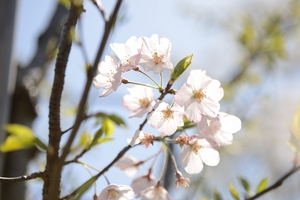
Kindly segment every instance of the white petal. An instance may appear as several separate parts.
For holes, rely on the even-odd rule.
[[[215,101],[219,101],[223,98],[224,94],[223,88],[220,87],[221,84],[220,83],[218,80],[214,80],[214,78],[205,89],[204,91],[209,98]]]
[[[220,120],[222,125],[222,131],[230,133],[234,133],[238,132],[241,128],[241,121],[238,117],[231,115],[225,115],[224,117],[220,116]]]
[[[186,101],[188,101],[192,96],[193,98],[193,92],[191,88],[186,85],[188,84],[184,84],[176,93],[174,97],[175,102],[179,105],[182,106],[184,105]]]
[[[199,150],[199,154],[202,160],[206,165],[211,166],[215,166],[219,163],[220,159],[219,152],[212,148],[202,148]]]
[[[170,120],[165,120],[161,127],[157,130],[164,136],[169,136],[173,134],[174,134],[177,129],[177,126],[172,119]]]
[[[199,109],[199,105],[197,101],[191,99],[191,101],[190,102],[186,102],[187,105],[185,107],[185,114],[186,116],[189,120],[195,122],[193,123],[198,123],[200,122],[202,117],[201,113]]]
[[[134,198],[134,193],[131,187],[124,185],[118,185],[112,184],[103,189],[98,198],[98,200],[112,200],[116,199],[121,200],[129,200]],[[112,198],[111,194],[109,193],[113,192],[116,196],[116,198]]]
[[[139,177],[133,180],[132,184],[131,185],[132,188],[136,194],[140,194],[139,193],[147,188],[148,188],[155,185],[156,183],[155,179],[152,175],[148,176],[150,175],[145,175],[140,177]]]
[[[180,160],[186,172],[190,174],[196,174],[201,172],[203,168],[203,164],[201,158],[200,159],[199,155],[195,154],[190,147],[191,146],[185,146],[182,151],[180,155]]]

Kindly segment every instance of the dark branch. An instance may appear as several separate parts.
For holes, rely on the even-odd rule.
[[[60,107],[61,97],[64,85],[65,72],[72,43],[70,36],[70,32],[72,28],[76,26],[77,20],[79,16],[83,10],[82,5],[74,5],[71,3],[68,19],[65,25],[62,33],[60,42],[59,49],[55,66],[55,73],[53,85],[50,99],[49,110],[49,142],[47,154],[47,161],[45,173],[45,179],[43,191],[43,199],[57,199],[59,195],[60,191],[60,181],[62,165],[59,164],[59,153],[61,136],[60,117]]]
[[[284,175],[277,181],[275,183],[264,190],[258,193],[251,197],[245,198],[245,200],[254,200],[259,197],[267,193],[272,190],[276,189],[277,187],[281,186],[285,179],[286,179],[296,172],[300,169],[300,164],[299,166],[295,166],[289,171]]]
[[[89,68],[88,72],[88,76],[84,91],[81,99],[79,104],[78,111],[72,131],[62,152],[62,154],[60,160],[62,166],[66,158],[69,153],[71,146],[74,140],[81,123],[84,118],[85,107],[88,96],[88,95],[92,81],[96,72],[98,64],[99,63],[103,53],[110,34],[112,30],[114,25],[114,21],[116,20],[118,12],[121,6],[122,0],[118,0],[118,2],[117,2],[113,13],[108,21],[105,21],[105,29],[101,42],[100,46],[98,50],[97,55],[93,64],[92,68]]]
[[[38,178],[43,178],[43,172],[35,172],[37,173],[33,173],[29,175],[25,175],[16,177],[0,177],[0,183],[13,183],[25,181]]]

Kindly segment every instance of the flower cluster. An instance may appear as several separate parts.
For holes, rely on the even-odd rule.
[[[186,82],[177,91],[171,88],[173,84],[187,68],[191,62],[191,55],[182,60],[174,67],[170,59],[171,51],[171,43],[167,38],[161,37],[155,34],[150,37],[143,37],[139,38],[133,37],[127,40],[125,44],[112,43],[110,46],[119,59],[119,63],[110,56],[106,56],[104,61],[99,64],[99,73],[94,79],[93,83],[96,88],[102,88],[103,91],[100,97],[106,96],[117,90],[121,83],[132,83],[136,85],[128,89],[129,94],[124,96],[122,103],[125,108],[131,112],[129,118],[136,117],[142,118],[147,113],[146,122],[158,131],[160,139],[170,136],[177,132],[185,128],[185,124],[193,124],[197,129],[197,133],[192,135],[180,135],[172,141],[177,144],[182,148],[179,158],[183,167],[187,173],[192,174],[200,173],[203,168],[203,164],[210,166],[216,166],[219,162],[220,158],[217,148],[221,146],[226,146],[231,144],[233,140],[233,134],[241,129],[241,120],[237,117],[220,111],[220,101],[224,95],[224,91],[219,81],[208,76],[204,70],[199,69],[191,70]],[[160,180],[156,185],[149,173],[134,180],[132,186],[134,192],[143,199],[154,199],[154,197],[161,196],[156,199],[170,199],[166,190],[160,186]],[[140,127],[129,141],[131,146],[142,143],[147,147],[154,142],[157,138],[154,134],[145,133]],[[115,165],[126,172],[131,174],[137,171],[139,165],[143,163],[131,158],[122,158]],[[139,72],[148,77],[155,85],[131,82],[122,78],[122,74],[130,71]],[[158,84],[153,78],[145,73],[151,71],[155,74],[161,74],[165,70],[173,70],[166,88],[162,88],[162,83]],[[189,179],[183,178],[175,163],[177,180],[176,186],[188,187]],[[163,100],[166,94],[174,94],[173,102],[164,102]],[[153,89],[158,89],[160,97],[155,99]],[[121,185],[120,187],[128,196],[132,195]],[[119,194],[118,192],[114,192],[112,196]],[[140,71],[141,67],[145,71]]]

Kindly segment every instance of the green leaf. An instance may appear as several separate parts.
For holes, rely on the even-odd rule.
[[[181,75],[184,71],[188,68],[192,61],[193,54],[192,54],[188,56],[187,56],[178,62],[174,69],[173,70],[171,74],[169,84],[173,84]]]
[[[47,151],[48,148],[46,144],[43,143],[40,139],[36,138],[34,140],[34,144],[35,144],[42,149],[46,151]]]
[[[97,179],[98,178],[94,176],[92,177],[82,185],[78,188],[77,187],[76,192],[74,200],[76,200],[80,199],[83,194],[88,190]]]
[[[222,200],[222,198],[218,190],[216,188],[214,191],[213,197],[214,195],[214,200]]]
[[[291,128],[291,135],[289,140],[288,143],[293,151],[295,152],[298,157],[300,157],[300,106],[296,111],[293,118]]]
[[[92,147],[93,147],[93,146],[98,144],[98,139],[101,138],[104,132],[103,131],[101,127],[95,134],[93,139],[89,146],[88,145],[88,149]]]
[[[241,33],[240,34],[239,39],[240,43],[246,47],[247,49],[252,50],[255,42],[256,37],[255,32],[254,26],[252,20],[249,18],[245,18],[243,24],[243,28]]]
[[[105,117],[102,122],[102,129],[107,137],[108,136],[109,136],[113,134],[115,127],[113,122],[110,118],[106,117]]]
[[[6,152],[18,150],[27,148],[33,146],[35,141],[35,137],[33,132],[32,129],[31,129],[26,126],[18,124],[9,124],[5,126],[5,130],[10,134],[3,143],[0,148],[2,152]]]
[[[267,178],[263,178],[265,179],[262,179],[257,188],[256,192],[258,193],[264,190],[265,188],[266,190],[267,184]]]
[[[300,140],[300,107],[298,108],[297,109],[292,120],[292,133],[296,138],[299,142]]]
[[[239,181],[240,181],[244,189],[248,192],[249,192],[250,188],[250,186],[247,180],[241,177],[239,177]]]
[[[86,147],[87,147],[91,144],[92,140],[92,139],[91,135],[87,132],[86,131],[84,132],[80,135],[79,142],[79,144],[80,146],[85,148]]]
[[[113,122],[119,126],[126,126],[126,125],[122,118],[118,117],[117,115],[111,114],[113,115],[108,115],[108,116]]]
[[[121,126],[126,126],[126,125],[123,119],[114,114],[109,115],[101,112],[99,112],[94,115],[98,118],[108,118],[112,120],[116,125]],[[95,123],[98,124],[100,123]]]
[[[68,9],[70,8],[70,3],[71,5],[70,0],[59,0],[59,3],[64,6]]]
[[[104,138],[102,138],[98,139],[97,144],[101,144],[112,141],[113,139],[114,138],[106,137]]]
[[[229,184],[229,189],[232,196],[235,200],[240,200],[239,195],[237,191],[232,184]]]

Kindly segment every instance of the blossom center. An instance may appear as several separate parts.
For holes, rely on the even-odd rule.
[[[202,146],[196,143],[192,144],[191,143],[191,148],[194,153],[197,154],[198,154],[198,152],[202,147]]]
[[[109,199],[118,199],[118,192],[116,190],[112,189],[110,190],[108,190],[109,195]]]
[[[197,90],[199,91],[194,90],[196,91],[193,91],[194,97],[198,102],[201,102],[206,96],[203,91],[202,93],[202,90]]]
[[[161,63],[164,56],[163,55],[159,56],[157,52],[154,52],[153,57],[153,61],[157,64]]]
[[[216,119],[208,119],[207,126],[208,131],[213,135],[214,135],[220,130],[222,126],[220,122],[220,120]]]
[[[147,98],[142,98],[144,99],[139,99],[140,106],[143,108],[144,108],[148,107],[150,102],[149,101]]]
[[[163,115],[164,120],[165,119],[169,119],[173,118],[173,111],[169,108],[165,108],[167,109],[162,111]]]

